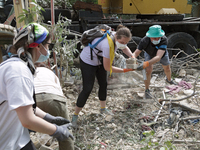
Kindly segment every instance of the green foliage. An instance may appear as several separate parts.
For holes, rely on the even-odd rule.
[[[152,140],[154,137],[155,132],[153,131],[147,131],[143,132],[143,135],[145,135],[145,139],[144,137],[141,141],[143,143],[144,147],[140,149],[143,150],[156,150],[154,149],[158,150],[156,149],[163,150],[176,150],[176,147],[169,141],[165,141],[163,145],[161,145],[157,142],[152,142]]]
[[[78,0],[54,0],[54,6],[55,8],[59,8],[63,9],[72,8],[72,5]],[[51,1],[49,0],[38,0],[37,3],[44,8],[50,8],[51,4]],[[94,4],[98,4],[98,0],[81,0],[79,1],[94,3]]]
[[[77,50],[76,49],[76,44],[73,45],[74,41],[70,40],[67,39],[67,35],[69,34],[69,29],[68,31],[67,27],[71,22],[71,20],[67,19],[67,18],[60,15],[58,21],[55,26],[53,26],[53,34],[55,38],[52,42],[55,43],[55,49],[54,49],[58,54],[63,55],[63,59],[64,59],[69,63],[67,64],[72,65],[73,63],[73,59],[74,57],[73,52],[74,54]],[[76,37],[74,40],[78,40]]]
[[[54,47],[54,51],[56,52],[58,59],[57,57],[57,62],[61,69],[62,68],[66,68],[68,75],[74,63],[74,53],[78,51],[76,48],[76,41],[78,41],[77,37],[75,35],[75,39],[71,40],[67,39],[67,37],[69,34],[69,29],[67,28],[68,26],[71,22],[71,20],[67,19],[67,18],[60,15],[59,14],[59,18],[57,23],[51,27],[50,32],[53,34],[54,38],[52,41],[52,43],[55,43]],[[67,77],[67,74],[66,75]]]
[[[42,22],[43,19],[42,12],[40,12],[45,10],[39,5],[37,3],[35,0],[31,0],[33,1],[29,3],[32,5],[33,5],[33,7],[29,7],[28,10],[24,9],[22,11],[24,12],[22,13],[18,16],[19,20],[20,23],[24,21],[25,25],[26,24],[33,22]],[[35,18],[38,17],[37,21],[34,21],[34,17]]]
[[[195,50],[199,51],[197,52],[200,52],[200,48],[199,48]]]
[[[172,71],[171,78],[173,79],[177,78],[179,75],[173,72]]]
[[[200,3],[200,1],[198,0],[188,0],[188,4],[195,5],[199,5]]]

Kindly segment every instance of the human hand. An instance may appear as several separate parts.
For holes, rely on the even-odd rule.
[[[130,58],[135,58],[134,54],[133,56],[132,54]]]
[[[147,61],[143,62],[137,67],[137,70],[142,70],[149,66],[149,62]]]
[[[123,69],[124,74],[126,72],[133,71],[133,69],[129,69],[125,68],[126,69]]]
[[[47,113],[43,119],[51,123],[58,125],[63,125],[69,123],[70,123],[70,121],[62,117],[58,116],[56,116],[56,117],[51,115]]]
[[[70,123],[60,126],[57,126],[56,124],[56,129],[55,133],[50,136],[52,136],[58,140],[58,141],[62,141],[68,138],[71,138],[73,141],[74,139],[73,135],[69,132],[69,127],[70,127],[73,125]]]

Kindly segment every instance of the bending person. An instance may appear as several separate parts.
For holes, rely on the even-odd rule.
[[[171,71],[169,57],[167,49],[167,43],[168,43],[166,35],[165,37],[165,32],[162,30],[160,25],[155,25],[151,26],[146,34],[146,36],[142,38],[138,46],[138,47],[133,54],[133,57],[136,58],[142,51],[143,50],[145,51],[144,56],[145,58],[145,62],[140,66],[139,66],[137,70],[141,70],[146,68],[146,72],[147,80],[144,81],[145,85],[145,97],[146,99],[150,99],[152,98],[152,94],[151,96],[149,88],[150,83],[151,75],[153,68],[153,64],[157,63],[155,62],[159,62],[161,63],[167,78],[166,79],[167,82],[171,84],[176,84],[171,79]]]
[[[28,129],[39,132],[43,133],[48,134],[56,138],[60,141],[64,140],[68,138],[74,138],[68,130],[70,126],[69,121],[64,118],[60,117],[54,117],[46,113],[37,107],[36,106],[36,102],[34,96],[34,85],[33,76],[35,73],[35,69],[33,64],[37,61],[45,61],[48,57],[49,51],[48,49],[51,42],[50,35],[47,29],[40,25],[36,23],[32,23],[19,30],[14,39],[13,46],[14,46],[16,55],[11,55],[13,56],[0,64],[0,130],[0,149],[5,150],[37,150],[31,141]]]
[[[122,73],[134,70],[132,69],[124,69],[113,66],[111,61],[109,40],[108,38],[104,38],[96,47],[97,48],[92,49],[92,54],[89,46],[84,47],[80,55],[80,67],[82,75],[83,87],[83,89],[79,95],[76,104],[75,111],[72,117],[72,122],[73,126],[77,127],[77,121],[79,112],[80,112],[86,103],[87,100],[93,88],[95,77],[97,78],[99,86],[98,96],[100,101],[100,112],[103,113],[112,114],[113,113],[106,108],[107,86],[107,71],[110,71],[110,67],[112,70],[112,72],[118,73]],[[113,42],[113,51],[117,51],[117,48],[122,50],[127,56],[131,57],[132,53],[128,47],[127,48],[127,43],[129,42],[132,37],[130,30],[126,27],[120,25],[117,31],[115,32],[111,32],[111,37],[112,35],[113,39],[111,43]],[[92,45],[96,43],[100,38],[95,38],[91,43]],[[93,59],[91,59],[91,54],[93,55]]]
[[[44,63],[40,63],[36,62],[35,64],[36,68],[36,75],[34,79],[35,93],[36,94],[37,106],[44,111],[52,115],[53,116],[60,116],[69,120],[69,115],[67,105],[67,99],[64,95],[61,87],[60,82],[58,78],[52,70],[48,69]],[[59,150],[73,150],[74,148],[74,144],[72,139],[71,138],[67,138],[67,139],[63,141],[59,141]]]

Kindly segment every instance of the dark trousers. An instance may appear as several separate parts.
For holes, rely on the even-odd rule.
[[[83,85],[83,89],[79,95],[76,105],[81,108],[84,107],[85,104],[93,88],[95,80],[95,76],[97,78],[99,86],[98,96],[100,101],[105,101],[107,96],[107,73],[103,66],[104,65],[94,66],[84,63],[80,58],[80,67],[82,75]]]
[[[35,146],[34,145],[31,140],[30,140],[28,144],[27,144],[22,148],[20,149],[23,150],[36,150]]]

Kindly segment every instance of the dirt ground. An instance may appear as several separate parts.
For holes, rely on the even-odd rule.
[[[160,150],[164,149],[191,150],[200,149],[200,132],[199,115],[200,111],[199,106],[200,99],[199,97],[200,83],[198,75],[199,70],[190,69],[186,70],[184,76],[176,76],[175,81],[179,81],[182,80],[192,85],[192,88],[187,90],[183,89],[176,93],[170,94],[168,89],[166,87],[170,85],[165,82],[165,76],[163,72],[155,73],[152,74],[152,81],[150,88],[151,92],[154,97],[153,99],[144,100],[144,85],[141,73],[139,72],[132,72],[124,74],[113,74],[108,80],[107,108],[112,111],[115,115],[103,115],[99,113],[100,107],[98,97],[98,85],[95,83],[93,90],[85,106],[79,115],[78,123],[79,127],[75,129],[71,129],[75,138],[75,150],[134,150],[145,149],[143,150],[151,149]],[[63,87],[63,91],[68,99],[68,106],[70,117],[71,118],[73,113],[78,95],[80,92],[82,87],[81,80],[72,80],[69,82],[65,82],[65,86]],[[33,133],[32,139],[45,139],[44,141],[40,140],[40,145],[45,145],[46,149],[58,150],[58,145],[56,140],[49,137],[49,136],[37,133]],[[167,100],[162,107],[163,102],[159,103],[159,99],[163,99],[165,95]],[[186,118],[191,116],[196,116],[190,120]],[[173,100],[179,100],[181,97],[183,100],[174,102]]]
[[[120,150],[145,149],[160,149],[164,148],[173,149],[199,149],[198,141],[200,137],[198,120],[193,119],[185,121],[177,121],[178,119],[193,116],[198,116],[198,112],[193,111],[174,105],[169,105],[169,102],[166,102],[156,122],[154,122],[156,116],[161,108],[161,104],[157,101],[163,97],[163,92],[169,84],[165,82],[165,77],[163,73],[157,74],[156,80],[151,85],[152,94],[156,98],[147,100],[143,98],[144,92],[144,85],[142,79],[136,84],[126,82],[127,78],[131,78],[131,74],[129,75],[126,74],[115,76],[109,79],[107,103],[107,108],[111,110],[114,114],[114,116],[100,114],[99,111],[100,107],[97,95],[98,91],[98,85],[96,84],[85,106],[79,116],[78,125],[80,127],[72,131],[76,138],[75,143],[76,149],[87,150]],[[64,88],[67,97],[70,99],[69,104],[69,110],[71,115],[73,114],[76,101],[79,91],[76,89],[81,89],[81,84],[77,85],[73,85],[70,89],[69,87]],[[182,92],[171,95],[165,92],[166,99],[172,98],[173,99],[177,99],[188,96]],[[186,106],[190,104],[195,105],[199,103],[198,92],[194,101],[194,97],[186,99],[188,102]],[[194,85],[194,80],[188,73],[188,77],[181,78]],[[198,106],[195,110],[199,110]],[[196,89],[199,89],[197,85]],[[194,87],[190,90],[194,89]]]

